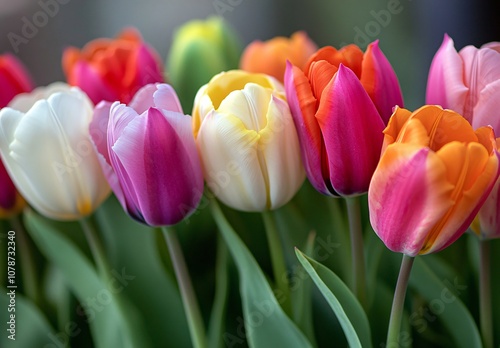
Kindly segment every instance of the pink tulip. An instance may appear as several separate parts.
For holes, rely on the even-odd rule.
[[[203,176],[192,132],[191,117],[184,115],[176,94],[172,87],[166,84],[149,84],[139,90],[128,106],[118,103],[101,102],[95,108],[93,121],[90,125],[90,131],[104,172],[112,189],[125,210],[135,219],[152,226],[174,225],[194,210],[200,201],[203,189]]]
[[[472,125],[474,129],[487,125],[493,126],[496,134],[500,134],[500,119],[497,115],[500,108],[500,43],[492,43],[485,45],[479,49],[473,46],[466,46],[457,53],[452,39],[445,34],[443,42],[436,54],[430,68],[427,86],[426,103],[440,105],[444,108],[452,109],[465,117]]]
[[[288,62],[285,77],[285,85],[288,101],[300,142],[302,157],[309,180],[316,189],[323,194],[348,196],[366,192],[372,175],[378,162],[383,139],[384,121],[358,78],[352,70],[340,64],[338,68],[323,60],[311,65],[309,75],[305,74],[302,70]]]

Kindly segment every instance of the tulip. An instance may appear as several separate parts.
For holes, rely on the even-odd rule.
[[[0,56],[0,85],[2,88],[0,91],[0,108],[5,107],[17,94],[31,91],[33,87],[33,83],[24,66],[12,54],[4,54]]]
[[[159,56],[155,50],[142,41],[140,34],[134,29],[124,29],[116,39],[99,39],[91,41],[81,50],[74,47],[67,48],[63,54],[63,69],[69,84],[78,86],[87,93],[91,100],[96,104],[102,100],[113,101],[129,102],[134,94],[143,86],[150,83],[163,82],[163,68]]]
[[[499,175],[499,156],[492,127],[482,127],[474,131],[465,118],[453,111],[443,109],[437,106],[425,106],[412,113],[406,109],[396,108],[388,126],[384,131],[384,143],[380,162],[373,176],[368,193],[371,223],[375,231],[390,250],[412,256],[437,252],[447,247],[462,235],[469,226],[494,185]]]
[[[298,138],[285,97],[283,86],[275,79],[265,74],[254,74],[238,70],[218,74],[213,77],[208,84],[201,87],[196,96],[193,114],[193,129],[207,184],[217,198],[230,207],[244,211],[264,211],[278,208],[288,202],[295,194],[300,187],[305,177],[300,155]]]
[[[237,68],[241,49],[241,45],[234,31],[221,17],[212,17],[204,21],[196,20],[187,22],[175,32],[168,60],[169,79],[179,95],[181,103],[185,110],[191,110],[194,98],[199,88],[206,83],[215,75],[223,71]]]
[[[203,190],[203,178],[200,164],[192,133],[191,117],[184,115],[176,94],[172,87],[166,84],[149,84],[140,89],[128,106],[118,103],[101,102],[96,106],[90,130],[100,163],[111,187],[125,211],[137,221],[153,226],[163,226],[175,224],[194,211],[200,201]]]
[[[33,87],[33,83],[29,75],[23,65],[12,54],[4,54],[0,56],[0,85],[2,88],[0,91],[0,109],[4,107],[11,101],[13,97],[20,93],[29,92]],[[0,218],[10,217],[20,212],[26,203],[16,189],[4,166],[0,155]]]
[[[372,174],[378,162],[383,137],[382,133],[393,106],[402,104],[402,98],[397,79],[388,61],[378,47],[378,41],[369,45],[365,54],[355,45],[350,45],[338,51],[332,47],[323,47],[311,57],[303,70],[288,61],[285,76],[285,87],[292,114],[300,139],[302,157],[309,180],[316,189],[323,194],[349,196],[361,194],[367,191]]]
[[[465,46],[459,53],[455,50],[453,40],[445,34],[443,42],[432,61],[429,73],[426,95],[426,103],[431,104],[437,104],[455,111],[461,114],[476,128],[487,125],[491,125],[497,134],[500,134],[500,118],[496,116],[500,106],[500,44],[492,43],[485,45],[479,49],[473,46]]]
[[[276,37],[270,40],[264,42],[260,41],[254,41],[245,48],[240,61],[240,69],[255,73],[264,73],[270,75],[283,82],[287,59],[294,65],[303,70],[310,56],[318,50],[317,45],[309,38],[305,32],[299,31],[293,34],[290,38],[282,37]]]
[[[67,86],[65,91],[53,93],[46,98],[38,100],[25,112],[6,107],[0,111],[0,152],[7,170],[21,194],[34,208],[47,217],[60,220],[72,220],[82,218],[92,213],[109,194],[109,187],[101,170],[96,156],[92,150],[88,128],[92,115],[93,104],[80,89]],[[42,95],[43,91],[38,90]]]

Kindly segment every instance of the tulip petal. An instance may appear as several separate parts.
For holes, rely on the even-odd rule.
[[[247,83],[242,90],[233,90],[222,102],[217,110],[219,113],[231,113],[242,121],[246,129],[251,130],[258,131],[265,128],[267,121],[266,117],[269,102],[272,92],[271,90],[258,85],[254,83]]]
[[[445,248],[456,240],[470,225],[493,186],[499,173],[499,168],[497,154],[490,156],[481,144],[473,143],[466,144],[454,142],[442,147],[437,153],[447,168],[447,179],[454,187],[451,193],[450,197],[455,203],[439,223],[429,232],[427,240],[422,249],[421,254],[436,252]]]
[[[350,69],[341,64],[338,71],[328,87],[323,91],[322,102],[315,116],[322,131],[327,156],[330,181],[335,191],[343,195],[351,195],[366,192],[372,175],[377,165],[382,145],[384,124],[373,103],[356,76]]]
[[[365,53],[362,65],[362,71],[360,81],[363,86],[374,103],[385,124],[388,124],[389,119],[392,114],[394,106],[398,106],[403,107],[403,99],[398,79],[390,63],[380,49],[377,41],[369,44]]]
[[[266,149],[263,151],[264,161],[270,190],[269,195],[269,209],[276,209],[287,203],[299,189],[305,178],[305,173],[302,163],[297,155],[300,151],[299,140],[294,128],[287,125],[293,122],[287,103],[279,98],[272,96],[267,113],[268,124],[264,130],[260,132],[259,148]]]
[[[420,251],[425,241],[428,232],[453,204],[448,196],[453,187],[446,181],[446,168],[438,156],[427,148],[408,144],[394,144],[388,146],[373,176],[368,193],[370,219],[373,229],[390,250],[403,253],[415,257]]]
[[[69,84],[78,86],[87,94],[94,104],[104,100],[112,102],[116,101],[120,99],[116,92],[109,86],[105,83],[94,68],[85,62],[79,61],[74,67],[73,73],[68,78]]]
[[[148,116],[148,124],[145,139],[144,152],[152,157],[145,159],[145,172],[147,180],[147,190],[142,191],[140,196],[141,208],[149,225],[172,225],[179,222],[197,207],[203,191],[203,177],[191,129],[191,122],[190,117],[179,113],[165,112],[166,117],[158,109],[150,109]],[[181,182],[187,182],[192,185],[180,185]],[[164,177],[164,173],[168,173],[168,181]]]
[[[317,101],[312,92],[308,79],[300,69],[287,62],[285,77],[285,84],[287,99],[298,136],[300,141],[302,161],[305,167],[308,178],[315,189],[324,194],[331,194],[331,192],[325,183],[322,172],[321,156],[323,147],[323,141],[321,131],[315,117],[317,106]]]
[[[426,129],[429,135],[429,146],[432,150],[437,151],[444,145],[453,141],[457,141],[466,143],[471,142],[477,142],[477,137],[467,120],[455,112],[447,109],[444,110],[440,107],[432,105],[426,105],[413,112],[412,118],[420,120]]]
[[[400,132],[405,124],[409,119],[412,113],[409,110],[395,106],[393,114],[390,118],[386,128],[383,130],[384,136],[384,140],[381,152],[382,155],[387,147],[387,146],[395,142]]]
[[[426,94],[426,103],[440,105],[445,108],[450,108],[467,118],[469,122],[472,121],[471,115],[464,115],[464,101],[469,90],[465,84],[462,60],[454,47],[453,41],[449,36],[445,34],[443,42],[432,61],[429,73]]]
[[[247,129],[241,120],[234,116],[222,114],[214,110],[205,117],[197,137],[197,145],[202,161],[204,176],[208,186],[217,197],[224,203],[239,210],[248,211],[262,211],[268,209],[267,203],[268,201],[265,182],[259,161],[260,150],[258,149],[259,133]]]
[[[500,237],[500,179],[497,179],[496,183],[493,188],[490,194],[485,201],[484,205],[483,205],[478,214],[480,223],[481,229],[480,233],[483,238],[496,238]]]
[[[309,72],[308,78],[312,88],[313,94],[316,99],[320,100],[323,91],[338,70],[337,66],[335,66],[323,60],[321,61],[313,62],[310,67]]]
[[[140,116],[131,108],[117,102],[111,106],[110,112],[107,137],[109,158],[112,167],[118,180],[113,182],[113,188],[124,209],[134,218],[139,221],[144,222],[142,214],[140,210],[138,194],[134,184],[135,179],[130,176],[127,169],[123,164],[117,149],[124,153],[128,151],[135,155],[136,161],[140,161],[144,152],[144,137],[146,124],[145,117]],[[120,188],[115,187],[120,185]],[[134,154],[141,154],[140,156]]]
[[[24,113],[28,112],[30,108],[34,105],[36,101],[43,99],[47,99],[53,94],[59,92],[67,92],[71,90],[81,90],[77,87],[72,87],[66,83],[60,82],[55,82],[47,86],[38,87],[29,93],[23,93],[19,94],[15,97],[11,101],[8,106],[16,110],[20,111]]]
[[[129,61],[127,67],[126,75],[124,77],[124,84],[127,85],[128,79],[127,75],[133,73],[134,83],[137,89],[135,91],[133,88],[129,90],[130,96],[129,100],[137,91],[141,87],[147,84],[154,83],[160,83],[164,81],[161,61],[153,49],[152,49],[145,44],[140,44],[134,52]]]

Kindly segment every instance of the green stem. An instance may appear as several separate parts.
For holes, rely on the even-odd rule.
[[[228,250],[222,236],[218,235],[215,277],[215,284],[216,282],[215,294],[209,323],[210,323],[208,338],[208,346],[211,348],[223,347],[223,334],[225,322],[225,312],[227,305],[229,287],[228,266]]]
[[[81,226],[88,244],[99,273],[100,273],[102,281],[105,281],[111,278],[110,274],[110,270],[101,241],[91,221],[91,217],[85,217],[79,220]]]
[[[287,271],[283,248],[272,212],[268,211],[263,211],[262,215],[265,227],[268,244],[269,247],[272,265],[275,281],[278,288],[282,293],[283,302],[282,307],[289,316],[292,314],[291,308],[290,291]]]
[[[39,304],[39,296],[36,266],[33,257],[32,248],[27,234],[20,219],[20,215],[16,215],[10,219],[10,223],[16,233],[19,244],[20,254],[19,252],[22,279],[25,292],[28,298],[30,298],[35,304]]]
[[[387,346],[397,346],[399,337],[402,319],[404,304],[407,288],[412,266],[415,258],[404,254],[402,260],[401,266],[398,278],[393,300],[388,329],[387,340]]]
[[[487,348],[493,348],[493,338],[492,315],[491,288],[490,250],[490,243],[486,240],[479,240],[480,254],[480,265],[479,269],[480,275],[480,294],[479,298],[480,304],[480,324],[484,347]]]
[[[163,227],[162,230],[168,248],[180,291],[189,327],[193,347],[198,348],[205,348],[207,345],[203,321],[200,312],[196,297],[193,288],[185,261],[180,244],[172,227]]]
[[[351,241],[351,247],[353,271],[353,290],[361,304],[362,304],[365,309],[367,304],[366,285],[366,277],[365,262],[361,221],[360,197],[348,197],[346,199]]]

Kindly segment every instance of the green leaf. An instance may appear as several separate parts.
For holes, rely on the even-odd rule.
[[[69,342],[69,337],[66,332],[56,334],[51,326],[45,317],[35,305],[16,290],[15,299],[15,311],[9,312],[7,309],[9,304],[10,298],[7,294],[11,289],[7,289],[4,287],[0,287],[0,319],[1,323],[0,346],[3,347],[29,348],[34,347],[42,347],[48,344],[54,344],[56,342]],[[15,342],[7,337],[12,333],[6,330],[10,327],[9,323],[11,314],[15,314]],[[67,331],[72,334],[79,331]]]
[[[296,253],[297,257],[325,298],[337,317],[343,329],[350,347],[372,347],[370,329],[367,317],[359,302],[339,277],[326,267],[304,255],[303,253],[296,249]]]
[[[424,256],[415,259],[409,284],[412,289],[416,290],[419,294],[425,298],[428,303],[428,313],[434,321],[436,316],[448,331],[452,338],[455,347],[461,347],[466,348],[482,346],[480,335],[475,322],[473,318],[468,310],[458,297],[467,292],[469,286],[460,282],[458,277],[451,279],[445,279],[441,280],[431,268]],[[410,322],[418,332],[424,331],[431,323],[425,317],[419,316],[419,312],[416,311],[410,315]]]
[[[174,276],[169,276],[164,267],[158,247],[157,231],[145,225],[133,221],[123,210],[117,199],[113,195],[96,211],[95,216],[108,248],[109,259],[112,266],[119,272],[123,270],[134,279],[129,281],[122,294],[138,307],[140,322],[147,322],[145,329],[152,342],[168,342],[177,347],[191,347],[190,337],[187,322],[178,288]]]
[[[226,220],[215,199],[211,205],[214,217],[224,238],[237,267],[240,278],[240,291],[242,300],[246,337],[250,347],[260,348],[265,347],[273,347],[302,348],[313,347],[304,335],[284,312],[273,293],[267,281],[263,272],[250,252]],[[232,340],[240,340],[245,337],[231,337]]]
[[[125,279],[120,279],[120,270],[114,274],[116,278],[112,278],[105,282],[98,276],[96,270],[78,248],[65,236],[46,223],[44,219],[30,210],[25,213],[25,224],[30,235],[47,259],[54,263],[61,271],[69,287],[78,299],[84,308],[96,347],[148,347],[149,345],[144,334],[141,335],[142,322],[135,321],[133,326],[128,324],[128,320],[134,319],[134,313],[131,306],[124,301],[125,299],[119,296],[120,291],[126,286]],[[76,309],[78,314],[83,315],[83,309]]]

